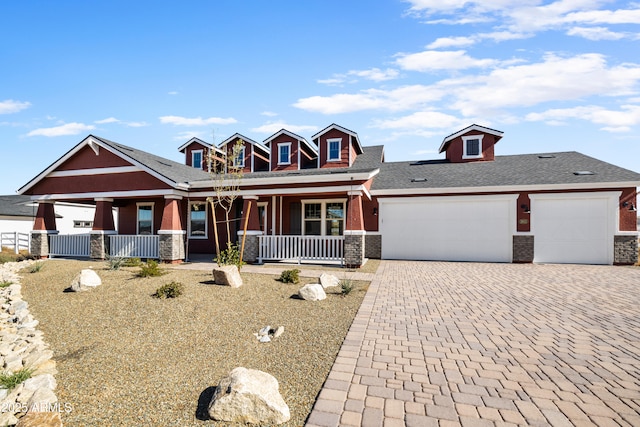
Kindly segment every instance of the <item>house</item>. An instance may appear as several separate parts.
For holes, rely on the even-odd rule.
[[[503,141],[503,132],[474,124],[445,137],[440,147],[441,160],[385,162],[383,146],[362,146],[358,134],[334,123],[307,139],[284,128],[260,143],[238,133],[214,147],[195,137],[179,148],[185,155],[185,163],[175,162],[91,134],[19,190],[39,204],[35,225],[34,246],[40,256],[46,255],[51,236],[56,227],[52,214],[54,203],[65,202],[93,203],[96,207],[89,255],[95,258],[145,244],[151,248],[148,256],[178,263],[192,253],[211,253],[215,247],[211,206],[206,199],[213,195],[211,163],[204,161],[210,152],[218,159],[233,153],[233,167],[244,171],[232,212],[231,240],[243,243],[245,260],[250,262],[291,258],[321,260],[341,258],[349,265],[360,265],[365,258],[507,262],[630,264],[637,262],[636,188],[640,183],[639,174],[575,152],[542,153],[504,156],[495,155]],[[227,229],[218,227],[220,243],[227,241]],[[114,207],[120,212],[117,223],[110,213]]]

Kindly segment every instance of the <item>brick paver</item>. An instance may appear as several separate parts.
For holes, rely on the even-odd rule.
[[[500,426],[513,425],[558,426],[632,426],[640,423],[640,268],[635,267],[383,261],[371,285],[307,422],[307,426],[369,425],[374,426]]]

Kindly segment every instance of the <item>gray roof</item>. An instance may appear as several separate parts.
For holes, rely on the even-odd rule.
[[[446,160],[434,160],[415,162],[399,162],[381,163],[380,172],[373,182],[372,190],[412,189],[443,189],[461,187],[481,187],[574,184],[594,184],[594,188],[600,183],[608,183],[625,182],[640,183],[640,174],[576,152],[545,153],[518,155],[496,156],[494,161],[458,163],[451,163]],[[579,171],[591,171],[594,175],[575,175]]]
[[[35,215],[37,208],[33,206],[30,196],[16,195],[0,195],[0,216],[4,216],[27,217],[31,218],[36,216]]]

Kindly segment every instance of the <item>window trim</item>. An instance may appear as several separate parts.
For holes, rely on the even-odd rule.
[[[292,152],[291,154],[291,149],[292,143],[290,142],[283,142],[277,144],[277,164],[280,165],[289,165],[292,163],[291,160]],[[286,162],[282,162],[281,159],[281,151],[280,151],[282,147],[287,147],[288,151],[288,161]]]
[[[318,236],[331,236],[326,233],[326,223],[327,219],[326,210],[327,204],[336,203],[341,203],[343,206],[343,218],[340,220],[343,221],[343,235],[345,230],[347,214],[346,210],[347,208],[347,198],[342,199],[305,199],[301,200],[302,209],[301,210],[301,235],[305,236],[305,212],[307,204],[321,204],[321,215],[320,219],[315,219],[312,221],[320,221],[321,225],[320,229],[322,233]]]
[[[245,166],[245,150],[246,146],[244,145],[243,145],[238,153],[238,154],[239,155],[232,159],[232,166],[235,168],[244,168]]]
[[[190,201],[188,209],[188,226],[187,235],[189,239],[194,240],[206,240],[208,237],[208,203],[201,201]],[[204,205],[205,209],[204,210],[205,214],[204,225],[204,236],[192,236],[192,205]]]
[[[331,138],[326,140],[327,146],[327,152],[326,161],[329,162],[339,162],[341,161],[342,143],[342,138]],[[337,158],[332,158],[331,155],[331,144],[333,143],[337,143],[338,145],[338,154]]]
[[[154,215],[155,203],[151,202],[139,202],[137,203],[136,204],[136,235],[141,235],[140,232],[140,215],[139,217],[140,208],[143,207],[150,206],[151,208],[151,233],[148,235],[154,235]]]
[[[200,149],[201,150],[192,150],[191,153],[191,166],[194,168],[199,169],[203,169],[204,161],[204,150]],[[200,166],[199,168],[194,165],[195,163],[195,156],[196,154],[200,154]]]
[[[480,134],[478,135],[472,135],[462,136],[463,146],[463,152],[462,159],[474,159],[483,158],[483,140],[484,134]],[[478,155],[471,155],[467,154],[467,141],[472,140],[476,140],[476,138],[479,142],[479,151]]]

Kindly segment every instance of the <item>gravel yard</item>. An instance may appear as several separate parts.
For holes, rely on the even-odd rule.
[[[293,297],[303,284],[318,281],[302,277],[299,285],[277,282],[281,270],[268,269],[273,275],[242,273],[245,286],[237,289],[212,284],[212,274],[207,271],[166,269],[167,275],[153,278],[138,278],[134,275],[140,269],[131,267],[115,271],[106,270],[106,263],[50,259],[38,273],[21,272],[23,295],[53,351],[58,368],[56,393],[60,402],[72,404],[73,410],[62,415],[65,426],[102,425],[206,426],[227,424],[207,420],[207,407],[215,384],[237,365],[269,372],[279,381],[281,394],[291,409],[290,426],[303,426],[364,296],[368,283],[355,281],[355,289],[347,296],[339,295],[340,289],[329,289],[327,299],[319,302],[304,301]],[[91,267],[101,276],[103,285],[91,291],[79,293],[64,292],[80,269]],[[158,287],[172,281],[183,283],[186,292],[178,298],[162,300],[151,296]],[[266,325],[286,327],[284,334],[270,343],[260,344],[253,334]],[[337,276],[342,279],[350,275],[343,269]]]

